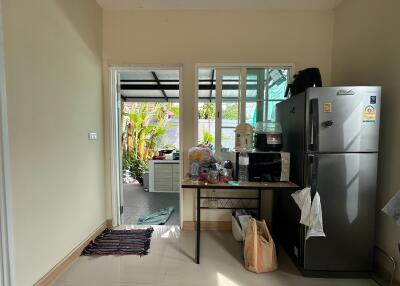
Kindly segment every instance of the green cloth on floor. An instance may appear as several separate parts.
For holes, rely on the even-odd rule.
[[[174,206],[169,206],[171,207],[164,208],[157,211],[156,212],[146,216],[140,216],[138,221],[138,225],[161,225],[166,223],[174,210]]]

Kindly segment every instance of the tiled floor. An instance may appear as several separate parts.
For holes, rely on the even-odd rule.
[[[300,275],[294,266],[281,250],[280,255],[280,267],[278,271],[272,273],[256,274],[246,271],[243,267],[240,259],[241,253],[241,245],[235,241],[229,232],[202,232],[201,251],[201,265],[193,263],[195,236],[195,232],[180,231],[178,227],[170,226],[157,226],[153,235],[150,254],[144,257],[130,256],[80,257],[56,282],[53,286],[127,286],[131,285],[178,286],[248,286],[255,286],[259,285],[268,286],[294,285],[299,286],[305,285],[310,286],[377,286],[372,280],[360,279],[352,280],[346,279],[327,279],[305,278]]]
[[[137,224],[138,220],[141,215],[148,215],[160,209],[172,206],[175,208],[169,219],[166,223],[166,225],[180,225],[179,200],[179,193],[168,193],[146,192],[143,189],[138,183],[133,184],[124,184],[123,189],[124,219],[124,224]]]

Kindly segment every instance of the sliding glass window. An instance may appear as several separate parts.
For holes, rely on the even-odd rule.
[[[246,123],[250,123],[254,128],[257,122],[268,121],[275,121],[276,104],[285,99],[285,92],[288,84],[289,68],[272,68],[247,68],[246,89]]]
[[[234,150],[235,130],[236,126],[242,121],[251,124],[254,128],[257,122],[275,121],[275,116],[276,104],[286,98],[284,97],[292,67],[284,66],[274,66],[272,67],[249,67],[227,68],[223,67],[209,68],[200,68],[198,71],[198,139],[199,143],[209,143],[215,146],[216,152],[230,152]]]

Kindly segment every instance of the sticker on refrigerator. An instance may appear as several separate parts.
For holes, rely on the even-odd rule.
[[[328,103],[324,103],[323,107],[323,111],[326,113],[331,113],[332,111],[332,103],[330,102],[326,102]]]
[[[370,105],[369,105],[365,107],[363,113],[363,122],[375,122],[376,120],[376,110],[374,106]]]

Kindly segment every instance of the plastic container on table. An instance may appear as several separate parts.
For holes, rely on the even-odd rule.
[[[282,147],[282,130],[280,122],[268,121],[266,122],[258,122],[256,125],[254,140],[254,146],[257,151],[281,151]]]

